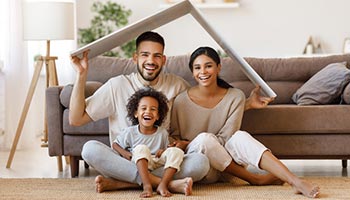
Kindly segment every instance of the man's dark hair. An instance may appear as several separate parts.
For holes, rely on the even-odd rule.
[[[146,31],[148,32],[145,32],[138,36],[138,38],[136,40],[136,48],[138,49],[139,46],[141,42],[145,41],[149,41],[156,42],[160,44],[164,47],[165,47],[165,43],[163,37],[159,34],[155,32],[150,31]]]
[[[135,125],[139,124],[138,120],[135,116],[135,112],[137,111],[139,104],[140,100],[144,97],[151,97],[157,100],[159,105],[158,106],[158,112],[159,118],[155,123],[155,125],[160,126],[163,122],[166,116],[169,109],[168,106],[168,100],[166,96],[161,92],[155,90],[155,89],[148,87],[146,87],[135,92],[128,100],[127,106],[126,106],[128,113],[127,118],[131,121],[133,125]]]

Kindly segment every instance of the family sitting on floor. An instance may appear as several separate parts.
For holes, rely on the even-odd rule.
[[[136,41],[136,52],[132,58],[137,66],[137,72],[112,78],[97,90],[92,97],[85,99],[84,92],[88,71],[88,51],[84,52],[82,58],[75,56],[71,58],[73,66],[78,71],[71,98],[69,120],[71,125],[81,125],[108,117],[109,121],[111,144],[111,148],[98,141],[90,141],[85,144],[82,151],[82,157],[87,163],[101,173],[95,178],[97,192],[134,188],[144,188],[140,197],[152,197],[154,188],[162,196],[167,197],[175,193],[181,193],[191,195],[193,182],[207,183],[219,182],[222,171],[244,180],[253,185],[281,185],[286,182],[291,185],[296,193],[300,193],[311,198],[319,197],[319,187],[301,179],[295,175],[262,144],[245,131],[240,131],[241,122],[245,110],[263,108],[274,99],[260,96],[260,87],[256,87],[247,100],[241,90],[233,87],[218,76],[221,69],[220,58],[216,51],[209,47],[200,47],[191,54],[189,66],[197,85],[190,87],[188,83],[178,76],[161,72],[166,60],[164,53],[164,38],[157,33],[149,31],[141,34]],[[247,170],[248,164],[269,172],[265,174],[256,174]]]

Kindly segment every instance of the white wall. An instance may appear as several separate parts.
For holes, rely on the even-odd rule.
[[[347,8],[350,8],[350,1],[344,0],[246,0],[240,0],[240,7],[231,9],[201,9],[202,13],[232,47],[242,56],[274,57],[279,56],[293,56],[301,54],[307,41],[309,36],[312,36],[316,42],[320,41],[325,53],[341,53],[342,51],[344,38],[350,36],[350,27],[349,25],[350,13]],[[210,37],[190,15],[187,15],[156,30],[164,36],[166,40],[166,51],[167,55],[176,55],[189,53],[199,46],[208,45],[219,48],[217,44]],[[149,0],[145,1],[135,0],[113,0],[134,11],[129,21],[134,22],[150,15],[162,9],[160,6],[166,0]],[[90,8],[93,0],[77,0],[77,27],[84,28],[88,26],[92,15]],[[207,0],[208,3],[219,2],[222,0]]]
[[[233,9],[208,9],[202,10],[203,14],[231,46],[242,56],[272,57],[285,56],[296,56],[301,54],[309,36],[321,42],[322,46],[326,53],[341,53],[345,36],[350,38],[350,28],[349,24],[350,14],[350,1],[344,0],[240,0],[240,7]],[[220,48],[191,16],[188,15],[155,30],[163,35],[166,40],[166,55],[177,55],[189,53],[199,46],[209,45],[215,48]],[[28,115],[20,143],[31,144],[33,140],[37,140],[37,136],[41,133],[43,125],[44,87],[44,76],[41,76]],[[13,108],[6,111],[7,126],[8,134],[12,136],[7,138],[6,146],[9,147],[15,132],[27,90],[30,82],[21,74],[17,74],[17,80],[13,80],[6,99],[9,103],[18,102]],[[161,10],[160,6],[166,0],[113,0],[133,10],[133,14],[130,18],[130,22],[134,22]],[[58,55],[54,48],[62,48],[62,44],[52,42],[52,55],[60,56],[57,62],[60,84],[66,84],[74,80],[74,73],[67,59],[60,64],[62,58],[67,58],[69,52],[65,55]],[[76,0],[77,18],[77,27],[85,28],[89,25],[92,14],[90,10],[92,3],[96,0]],[[27,87],[19,88],[13,83],[19,80],[29,83]],[[222,0],[205,0],[209,3]],[[33,132],[29,138],[27,130]],[[65,46],[64,48],[71,49]]]
[[[4,140],[5,122],[5,87],[5,78],[3,73],[1,70],[1,63],[2,61],[0,59],[0,148],[1,150],[4,145],[5,139]]]
[[[5,67],[1,76],[5,79],[2,83],[0,80],[0,89],[3,87],[4,97],[0,91],[0,104],[4,104],[4,109],[0,108],[0,112],[4,110],[5,114],[4,120],[0,118],[0,129],[3,123],[5,127],[5,133],[0,132],[0,150],[8,150],[11,146],[15,135],[25,102],[30,83],[34,69],[34,56],[39,54],[44,56],[46,52],[46,41],[23,41],[22,28],[22,0],[12,0],[7,2],[10,4],[5,10],[9,12],[4,17],[9,17],[0,24],[8,28],[0,34],[5,40],[1,42],[4,54]],[[45,65],[42,69],[42,74],[39,78],[21,134],[17,149],[24,149],[32,145],[39,149],[38,143],[42,136],[44,127],[45,95],[45,87],[46,83],[45,76]],[[56,63],[59,83],[64,85],[73,81],[75,77],[74,69],[70,65],[69,52],[76,49],[75,41],[71,40],[59,41],[55,40],[51,42],[51,56],[58,56]],[[1,1],[1,7],[5,1]],[[6,37],[9,33],[12,37]]]

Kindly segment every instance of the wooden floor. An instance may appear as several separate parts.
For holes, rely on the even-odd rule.
[[[6,169],[7,158],[8,160],[9,151],[0,151],[0,178],[70,178],[70,173],[69,166],[65,164],[64,159],[63,160],[63,172],[58,172],[57,162],[56,157],[48,157],[48,149],[40,147],[39,143],[26,150],[18,149],[16,152],[10,169]],[[350,167],[343,169],[340,160],[281,160],[291,171],[299,176],[343,176],[347,177],[350,171]],[[93,168],[85,169],[82,160],[80,163],[80,172],[79,177],[94,177],[98,174]],[[255,169],[249,168],[251,170],[256,171]]]

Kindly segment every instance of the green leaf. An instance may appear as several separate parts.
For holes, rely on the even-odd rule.
[[[104,3],[97,1],[92,4],[91,9],[94,15],[90,22],[90,27],[83,29],[78,29],[78,42],[79,46],[83,46],[88,44],[102,37],[111,33],[128,24],[128,19],[132,12],[131,10],[126,8],[118,3],[110,1]],[[120,47],[108,52],[102,55],[109,56],[122,56],[130,58],[136,50],[135,40],[131,40],[133,41],[128,42]]]

